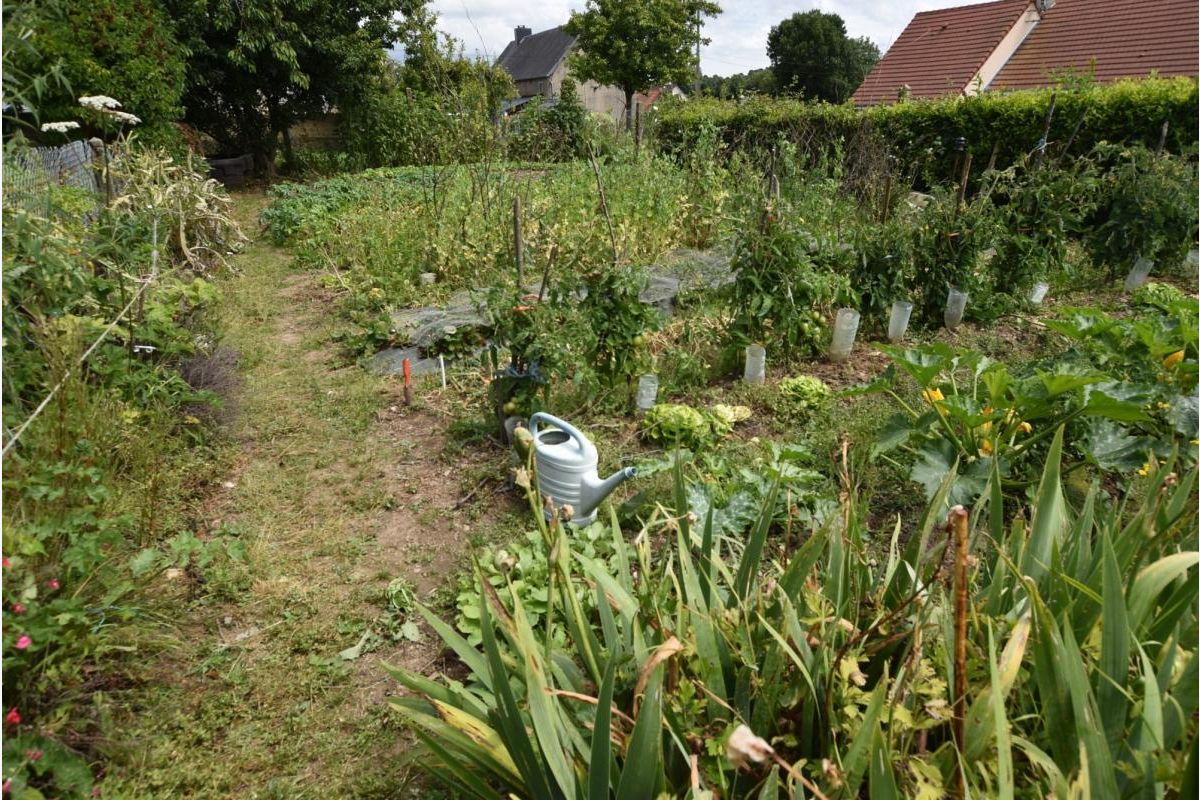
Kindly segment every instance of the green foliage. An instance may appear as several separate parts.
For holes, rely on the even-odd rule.
[[[702,450],[712,447],[731,432],[735,424],[749,418],[751,412],[747,407],[718,404],[710,409],[700,410],[684,404],[656,404],[646,414],[642,422],[642,433],[647,440],[673,447],[682,447],[694,450]]]
[[[698,68],[695,52],[701,18],[720,14],[720,6],[709,0],[588,0],[584,11],[573,13],[563,31],[577,38],[578,47],[570,56],[571,71],[580,81],[595,80],[598,84],[617,86],[625,92],[627,127],[632,127],[634,93],[665,83],[688,84],[695,80]]]
[[[1143,257],[1170,269],[1181,263],[1188,249],[1195,245],[1197,235],[1196,178],[1195,165],[1185,161],[1164,157],[1145,147],[1124,147],[1097,147],[1097,157],[1110,166],[1102,181],[1096,214],[1090,221],[1092,227],[1088,245],[1094,259],[1107,265],[1112,275],[1124,274],[1136,259]]]
[[[700,79],[701,95],[723,99],[735,99],[752,94],[773,95],[777,94],[778,88],[773,71],[768,67],[728,76],[705,76]]]
[[[791,418],[803,421],[810,419],[827,408],[831,399],[831,390],[822,380],[813,376],[801,375],[783,379],[778,386],[780,395],[785,404]]]
[[[1026,294],[1036,282],[1053,277],[1067,278],[1069,241],[1081,239],[1085,232],[1085,222],[1094,208],[1097,191],[1096,164],[1091,158],[1078,158],[1043,168],[1028,162],[1015,166],[995,177],[991,191],[991,200],[996,209],[996,222],[1003,234],[996,237],[996,254],[989,267],[995,277],[993,290],[1013,296]]]
[[[621,386],[630,388],[635,377],[643,372],[648,365],[647,336],[661,325],[661,315],[655,307],[641,302],[639,294],[646,281],[643,271],[617,266],[597,270],[583,279],[586,295],[579,305],[584,327],[592,334],[586,346],[591,355],[593,368],[604,386],[609,389]]]
[[[261,168],[273,163],[277,138],[302,118],[325,112],[330,106],[353,107],[384,68],[384,49],[399,40],[401,20],[423,10],[420,0],[366,0],[350,5],[330,0],[248,0],[165,0],[168,13],[176,22],[181,42],[189,52],[184,102],[187,121],[217,140],[226,154],[254,153]]]
[[[472,162],[496,156],[502,146],[495,121],[502,101],[516,93],[510,76],[500,67],[467,59],[459,46],[449,39],[439,43],[430,18],[416,13],[400,31],[408,56],[403,66],[388,62],[379,73],[364,80],[365,88],[355,102],[342,106],[342,129],[348,156],[357,167],[427,165]]]
[[[1138,306],[1146,306],[1166,310],[1179,303],[1185,303],[1189,299],[1186,293],[1172,285],[1154,282],[1148,282],[1135,290],[1131,297],[1131,301]]]
[[[840,142],[851,142],[868,132],[882,140],[893,157],[932,183],[955,180],[952,142],[961,135],[977,166],[987,164],[995,147],[997,165],[1002,169],[1024,159],[1040,140],[1052,91],[1048,89],[873,106],[861,110],[848,105],[815,104],[791,100],[753,99],[743,104],[704,99],[663,109],[657,114],[656,131],[667,150],[686,149],[698,126],[715,125],[732,150],[754,151],[786,139],[805,147],[805,155],[821,155]],[[1058,92],[1049,138],[1052,143],[1070,144],[1070,155],[1086,154],[1100,141],[1157,146],[1164,120],[1169,123],[1166,149],[1175,154],[1188,154],[1197,143],[1197,81],[1192,78],[1181,78],[1120,81],[1079,92]],[[841,156],[852,163],[861,154],[849,148]],[[1079,128],[1072,140],[1071,134],[1078,122]]]
[[[838,512],[815,522],[799,548],[775,542],[777,480],[757,512],[727,535],[717,532],[714,512],[697,509],[684,468],[676,464],[674,497],[640,528],[631,551],[615,521],[591,527],[579,544],[558,522],[543,523],[529,541],[549,554],[544,608],[534,618],[519,591],[503,597],[484,581],[474,595],[482,652],[427,611],[426,617],[471,673],[468,681],[431,680],[403,669],[388,669],[415,697],[390,702],[427,747],[430,773],[466,797],[625,797],[631,780],[667,795],[710,793],[733,798],[769,797],[782,783],[807,795],[942,796],[960,771],[970,793],[1012,796],[1015,788],[1067,800],[1073,787],[1092,785],[1112,796],[1143,786],[1155,792],[1182,784],[1195,735],[1194,644],[1197,623],[1194,472],[1179,479],[1169,461],[1146,477],[1145,491],[1103,501],[1097,484],[1079,511],[1065,502],[1061,484],[1061,430],[1047,454],[1034,503],[1007,507],[1016,518],[1010,527],[997,476],[976,508],[975,526],[993,545],[979,548],[964,591],[967,686],[952,689],[954,596],[940,575],[947,548],[933,537],[953,473],[904,546],[899,520],[880,550],[867,550],[869,514],[848,487]],[[961,750],[951,735],[951,704],[957,690],[966,699]],[[594,559],[583,552],[607,534],[613,544],[612,558]],[[531,506],[539,520],[540,500],[531,492]]]
[[[997,235],[996,220],[990,198],[982,197],[960,205],[956,189],[935,189],[929,200],[913,220],[911,249],[913,269],[912,321],[932,327],[941,324],[950,288],[956,288],[969,294],[968,314],[985,316],[990,307],[986,303],[993,286],[992,273],[980,263],[981,255],[995,240]]]
[[[123,110],[140,118],[139,135],[146,144],[179,148],[181,143],[175,122],[183,112],[182,98],[187,65],[185,48],[179,43],[172,19],[158,0],[100,0],[87,3],[50,3],[33,12],[31,50],[14,58],[13,68],[29,73],[44,73],[53,69],[63,80],[56,85],[47,85],[35,100],[41,121],[79,121],[83,125],[71,133],[71,138],[84,138],[107,133],[82,115],[77,102],[78,97],[101,95],[120,100]]]
[[[895,365],[868,389],[888,391],[903,410],[889,421],[871,450],[874,457],[899,451],[909,466],[909,479],[922,484],[929,498],[940,488],[945,474],[957,465],[958,477],[949,496],[952,503],[973,503],[993,476],[1002,477],[1006,491],[1031,487],[1051,432],[1064,428],[1069,433],[1062,451],[1072,470],[1086,465],[1126,477],[1180,451],[1181,464],[1194,464],[1195,450],[1190,444],[1196,429],[1196,301],[1191,301],[1148,319],[1124,323],[1093,311],[1082,311],[1047,324],[1080,344],[1052,364],[1037,363],[1019,370],[972,351],[955,350],[939,343],[916,349],[884,348]],[[910,404],[897,393],[901,374],[914,381],[920,399]]]
[[[201,541],[182,520],[196,483],[205,482],[211,428],[204,423],[219,398],[187,368],[213,355],[219,334],[210,311],[219,296],[214,286],[191,270],[211,272],[239,236],[224,212],[229,200],[189,169],[155,153],[130,153],[125,162],[134,169],[124,194],[83,226],[75,209],[51,206],[49,218],[7,205],[4,211],[4,312],[5,368],[4,415],[10,432],[18,430],[54,386],[58,393],[6,453],[4,468],[4,676],[6,706],[23,720],[6,724],[4,775],[19,796],[84,797],[92,787],[88,758],[65,745],[91,736],[90,698],[95,674],[114,665],[147,623],[143,604],[168,569],[188,569],[211,576],[210,592],[234,591],[245,554],[239,543],[218,534]],[[158,227],[159,275],[133,303],[154,263],[152,233]],[[84,365],[80,358],[96,342]],[[109,329],[124,308],[129,312]]]
[[[847,36],[844,22],[839,15],[813,10],[796,13],[772,27],[767,40],[767,49],[776,86],[787,92],[798,92],[803,98],[839,103],[847,100],[879,59],[879,49],[865,37],[852,39]]]
[[[768,203],[763,209],[759,221],[744,228],[738,237],[733,265],[737,272],[735,282],[731,285],[729,303],[733,311],[730,327],[731,346],[740,347],[754,343],[769,343],[774,351],[784,356],[816,354],[823,345],[825,337],[825,313],[850,290],[845,271],[830,268],[834,263],[848,259],[850,254],[828,241],[820,242],[814,237],[815,227],[808,227],[799,216]]]
[[[587,156],[587,144],[592,137],[592,122],[578,95],[577,84],[567,76],[562,83],[560,96],[547,108],[540,97],[528,102],[511,121],[506,142],[508,158],[521,161],[544,162],[564,161]]]

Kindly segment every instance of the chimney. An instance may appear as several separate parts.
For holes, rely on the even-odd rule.
[[[530,28],[525,26],[519,26],[514,29],[514,39],[516,43],[520,43],[525,38],[531,35],[532,32]]]

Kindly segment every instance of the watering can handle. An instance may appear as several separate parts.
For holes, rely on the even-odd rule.
[[[565,432],[573,439],[580,450],[586,449],[587,439],[578,429],[566,422],[545,412],[537,412],[530,417],[530,432],[536,441],[538,433],[538,422],[543,421]]]

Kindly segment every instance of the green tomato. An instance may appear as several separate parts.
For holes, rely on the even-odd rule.
[[[632,340],[632,344],[636,347],[640,347],[644,346],[646,341],[644,335],[640,334],[634,336]]]
[[[511,416],[516,414],[520,408],[515,400],[510,400],[503,405],[502,409],[505,414]]]

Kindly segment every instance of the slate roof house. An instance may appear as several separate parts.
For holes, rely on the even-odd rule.
[[[500,54],[497,63],[513,77],[520,98],[505,105],[506,113],[519,108],[533,98],[540,96],[549,100],[557,99],[564,78],[567,74],[567,58],[577,40],[558,27],[534,34],[529,27],[521,26],[514,29],[514,37]],[[588,111],[608,114],[618,121],[625,115],[625,101],[623,92],[616,87],[599,85],[594,81],[586,81],[579,86],[579,98]]]
[[[905,86],[908,97],[919,98],[975,94],[983,90],[1026,89],[1054,84],[1054,74],[1069,70],[1093,73],[1097,82],[1108,82],[1127,77],[1197,75],[1200,56],[1200,23],[1195,0],[1033,0],[998,0],[917,14],[851,97],[858,106],[895,102]]]

